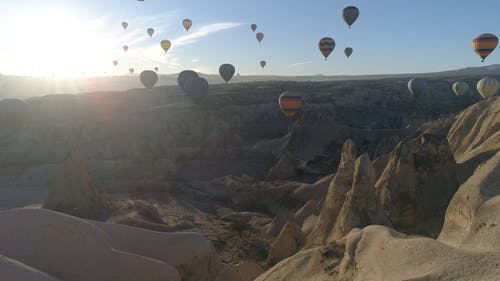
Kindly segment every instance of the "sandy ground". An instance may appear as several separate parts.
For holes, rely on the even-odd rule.
[[[39,207],[48,195],[49,187],[36,187],[16,188],[12,188],[0,187],[0,210],[4,210],[13,208],[26,207]]]

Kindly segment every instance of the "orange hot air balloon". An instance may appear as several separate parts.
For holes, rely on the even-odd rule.
[[[187,30],[188,32],[191,27],[192,25],[193,27],[193,22],[189,19],[184,19],[182,22],[182,27],[183,25],[185,30],[186,28],[186,32]]]
[[[494,51],[498,44],[498,37],[493,34],[487,33],[483,33],[485,34],[481,34],[477,37],[472,40],[472,46],[475,52],[481,57],[482,61],[482,62]]]
[[[302,97],[297,93],[289,91],[285,91],[287,92],[282,93],[279,98],[279,104],[281,109],[285,116],[289,117],[289,118],[293,117],[296,113],[300,111],[301,107],[302,107],[303,101]]]

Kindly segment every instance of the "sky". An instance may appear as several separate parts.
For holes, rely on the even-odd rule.
[[[0,5],[0,74],[39,76],[76,76],[125,75],[131,67],[137,72],[159,66],[159,73],[169,74],[188,69],[210,74],[218,73],[219,65],[230,62],[241,75],[353,75],[432,72],[500,63],[500,51],[493,52],[483,64],[471,48],[471,39],[482,33],[500,34],[500,0],[475,1],[471,0],[283,0],[144,0],[33,0],[9,1],[1,0]],[[359,18],[349,30],[341,16],[343,8],[352,4],[360,9]],[[318,49],[317,44],[322,37],[332,37],[336,42],[335,49],[326,62]],[[159,45],[162,39],[172,40],[173,46],[166,54]],[[181,25],[184,18],[193,20],[193,26],[187,33]],[[344,56],[344,49],[349,46],[355,50],[349,60]],[[264,39],[260,44],[255,37],[256,32],[264,32]],[[145,32],[150,27],[156,30],[151,39]],[[252,23],[259,25],[255,33],[249,28]],[[121,26],[122,20],[130,24],[125,31]],[[259,64],[262,59],[268,62],[263,70]],[[130,46],[126,54],[122,49],[123,45]],[[113,59],[120,61],[116,68],[112,63]]]

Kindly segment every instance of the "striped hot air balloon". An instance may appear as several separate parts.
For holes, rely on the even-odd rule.
[[[452,89],[454,93],[458,96],[462,96],[466,94],[469,88],[468,84],[466,82],[462,82],[458,81],[460,82],[456,82],[452,85]]]
[[[482,79],[477,83],[477,89],[481,96],[485,99],[487,99],[493,97],[500,88],[500,82],[496,79],[490,77],[486,77]]]
[[[293,117],[296,113],[300,111],[301,107],[302,107],[303,101],[302,97],[297,93],[289,91],[285,91],[287,92],[282,93],[279,98],[279,104],[281,109],[285,116],[289,118]]]
[[[483,63],[486,57],[487,57],[494,51],[498,44],[498,39],[496,35],[488,33],[485,33],[481,34],[472,40],[472,46],[475,52],[481,57],[482,61]]]

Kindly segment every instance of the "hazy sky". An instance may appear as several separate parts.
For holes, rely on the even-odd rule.
[[[138,71],[160,67],[160,73],[175,73],[187,68],[206,73],[217,73],[220,63],[232,63],[242,75],[258,74],[293,75],[326,74],[366,74],[428,72],[483,65],[471,47],[471,40],[480,33],[500,34],[500,0],[361,0],[355,1],[333,0],[190,0],[146,0],[142,2],[134,0],[24,0],[12,1],[0,0],[0,72],[5,74],[70,76],[81,75],[125,74],[131,66]],[[355,4],[360,10],[360,17],[349,31],[341,16],[342,8]],[[326,63],[317,47],[318,40],[326,36],[336,39],[336,47]],[[259,31],[265,34],[264,40],[259,44],[250,28],[251,23],[257,23]],[[165,55],[159,44],[164,38],[173,41],[173,48]],[[489,56],[484,64],[500,63],[500,49]],[[193,26],[188,33],[181,26],[183,18],[192,18]],[[355,50],[348,60],[343,53],[348,45]],[[157,31],[151,39],[145,32],[150,26]],[[129,23],[128,30],[123,30],[120,24],[123,20]],[[260,60],[267,60],[267,67],[262,70],[259,65]],[[126,54],[122,49],[123,44],[131,47]],[[118,68],[111,65],[114,59],[119,61]]]

